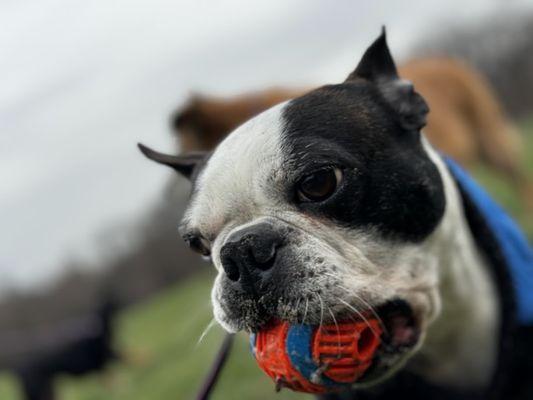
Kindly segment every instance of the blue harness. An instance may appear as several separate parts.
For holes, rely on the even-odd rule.
[[[504,211],[461,167],[448,157],[443,158],[456,181],[474,204],[487,223],[501,249],[506,262],[515,291],[518,323],[522,325],[533,325],[533,251],[524,235],[516,224]]]

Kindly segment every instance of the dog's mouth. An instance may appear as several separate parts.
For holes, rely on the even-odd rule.
[[[384,351],[393,353],[414,347],[418,343],[420,336],[420,325],[415,317],[412,309],[406,301],[397,299],[390,301],[377,308],[377,313],[383,326],[382,345]]]
[[[368,328],[363,330],[359,338],[361,348],[370,342],[369,335],[374,336],[379,344],[370,360],[368,369],[357,379],[356,384],[363,384],[370,385],[385,379],[398,368],[407,357],[411,355],[419,343],[421,336],[421,325],[412,308],[407,301],[400,299],[395,299],[386,302],[372,310],[363,311],[357,316],[350,315],[352,321],[355,318],[365,323]],[[338,324],[342,324],[342,321],[348,321],[345,314],[341,314]],[[332,332],[336,328],[335,324],[329,326]]]
[[[252,351],[260,366],[276,383],[276,387],[288,387],[295,390],[319,393],[326,387],[333,391],[341,390],[351,385],[368,386],[380,382],[392,374],[413,351],[421,337],[419,325],[410,305],[404,300],[392,300],[375,309],[359,313],[349,319],[347,315],[339,314],[339,320],[334,319],[334,324],[327,321],[320,325],[304,325],[273,319],[258,332],[251,335]],[[300,373],[305,379],[300,379]]]
[[[402,299],[397,298],[385,302],[380,305],[368,310],[361,309],[355,316],[352,307],[343,309],[335,313],[326,313],[314,319],[306,318],[307,310],[297,310],[287,314],[278,312],[277,307],[248,300],[239,302],[237,309],[225,309],[232,320],[237,321],[236,328],[243,329],[251,333],[258,332],[275,320],[292,324],[307,324],[319,326],[319,322],[334,327],[336,323],[350,322],[355,320],[376,319],[380,329],[380,345],[376,357],[380,363],[385,360],[389,363],[392,358],[407,353],[417,345],[421,336],[421,323],[420,318],[416,316],[408,302]],[[282,308],[286,310],[287,306]]]
[[[379,319],[382,330],[380,339],[381,343],[376,352],[369,368],[357,383],[364,383],[369,384],[377,382],[387,377],[397,369],[408,356],[412,354],[414,350],[420,342],[421,334],[421,324],[419,320],[415,315],[409,303],[403,300],[396,299],[387,302],[376,309],[376,313]]]

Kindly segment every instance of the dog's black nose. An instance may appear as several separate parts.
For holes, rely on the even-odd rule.
[[[267,223],[260,223],[240,230],[230,235],[221,249],[220,253],[222,266],[228,278],[233,281],[238,283],[244,291],[251,292],[256,294],[265,285],[261,285],[270,277],[269,271],[274,267],[276,259],[277,252],[283,241],[281,235],[274,230],[273,226]]]

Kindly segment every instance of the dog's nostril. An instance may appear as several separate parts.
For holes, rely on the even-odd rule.
[[[255,267],[263,271],[267,271],[273,267],[275,262],[277,251],[277,246],[273,245],[267,247],[251,249],[250,254],[254,262]]]
[[[240,276],[239,269],[237,265],[231,258],[228,258],[224,260],[223,264],[223,268],[227,276],[230,280],[235,282],[239,280]]]
[[[263,271],[266,271],[270,269],[274,266],[275,260],[275,253],[268,261],[261,263],[258,262],[256,267]]]

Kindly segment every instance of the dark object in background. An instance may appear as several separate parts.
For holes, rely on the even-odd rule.
[[[35,329],[29,334],[20,333],[13,334],[8,338],[3,338],[4,344],[12,341],[14,353],[19,353],[13,366],[2,366],[9,369],[19,377],[26,400],[55,400],[53,381],[58,374],[65,374],[78,376],[88,373],[103,370],[108,363],[118,358],[112,347],[113,333],[113,317],[117,309],[116,305],[112,301],[107,301],[93,314],[59,323],[41,330]]]
[[[529,13],[516,14],[511,13],[506,15],[499,15],[498,18],[490,17],[476,25],[468,24],[427,36],[415,50],[413,54],[417,56],[434,56],[447,55],[466,60],[484,75],[488,79],[502,103],[507,114],[515,118],[529,118],[533,107],[533,14]]]

